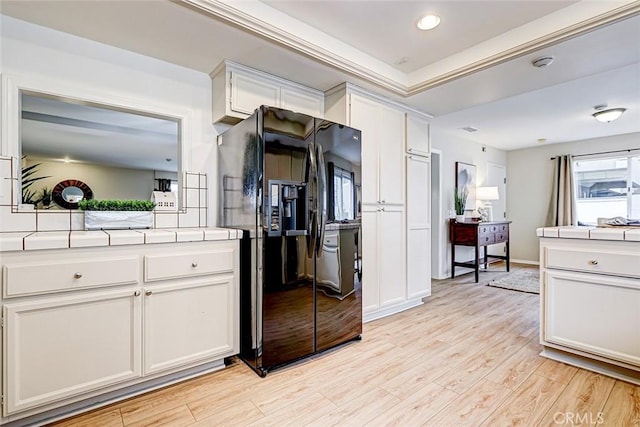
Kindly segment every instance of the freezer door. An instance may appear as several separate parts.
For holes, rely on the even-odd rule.
[[[282,221],[280,234],[263,232],[263,255],[263,331],[262,364],[266,370],[314,353],[314,275],[313,250],[309,253],[310,239],[315,236],[299,235],[298,230],[286,230],[287,226],[298,222],[284,220],[287,215],[317,223],[312,212],[315,205],[307,178],[314,183],[315,164],[309,154],[309,147],[313,147],[313,117],[270,107],[263,107],[264,115],[263,141],[264,145],[264,177],[265,195],[270,193],[269,185],[297,186],[298,191],[287,194],[281,193],[277,201],[264,196],[264,202],[281,205]],[[297,215],[296,209],[306,210],[305,215]],[[307,235],[312,228],[309,224],[304,224]],[[294,203],[290,202],[295,195],[299,196]]]
[[[315,141],[317,152],[320,186],[324,194],[319,195],[319,237],[315,263],[316,267],[316,351],[322,351],[358,337],[362,331],[362,311],[361,284],[355,268],[358,256],[358,237],[361,232],[359,215],[355,198],[361,175],[361,148],[359,131],[333,122],[316,119]]]

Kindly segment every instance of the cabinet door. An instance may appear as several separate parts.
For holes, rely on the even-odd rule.
[[[149,286],[144,291],[144,375],[195,362],[232,355],[238,352],[238,344],[235,339],[238,298],[235,291],[233,275],[212,276],[196,283]]]
[[[377,237],[378,233],[378,214],[375,208],[370,211],[364,206],[362,214],[362,288],[363,310],[365,314],[378,309],[380,304],[379,299],[379,275],[378,250],[379,250]]]
[[[324,99],[323,97],[300,89],[296,90],[285,87],[281,88],[281,107],[286,109],[320,118],[324,117]]]
[[[396,304],[403,302],[406,298],[406,261],[404,248],[405,248],[404,212],[401,208],[385,207],[378,215],[378,234],[377,245],[379,252],[379,260],[378,258],[379,272],[380,306]]]
[[[361,188],[363,204],[377,204],[379,199],[378,196],[378,142],[379,138],[378,131],[378,125],[380,104],[369,99],[355,94],[350,94],[350,110],[349,125],[354,128],[361,130],[362,148],[362,186]]]
[[[428,158],[415,156],[407,156],[407,195],[405,208],[407,213],[407,223],[408,229],[424,229],[430,227],[431,195],[431,175],[430,162]]]
[[[408,299],[420,298],[431,295],[431,229],[411,229],[407,231],[407,295]]]
[[[378,119],[378,126],[379,141],[378,145],[379,169],[379,200],[381,204],[393,204],[402,205],[404,201],[404,151],[405,129],[405,116],[403,112],[381,104],[381,115]]]
[[[11,414],[127,380],[139,377],[141,373],[140,324],[141,298],[132,291],[115,292],[94,293],[71,297],[42,299],[26,303],[9,303],[4,306],[5,324],[4,332],[6,361],[4,375],[8,391],[4,414]]]
[[[565,272],[547,271],[544,278],[543,289],[543,339],[548,342],[606,357],[618,361],[640,366],[640,286],[637,280],[609,277],[601,275]]]
[[[255,109],[262,105],[266,105],[278,107],[280,99],[280,88],[274,83],[260,77],[234,71],[231,71],[230,75],[231,87],[231,110],[251,116]]]
[[[406,149],[408,153],[413,154],[427,155],[430,154],[429,122],[424,118],[408,113],[406,116]]]

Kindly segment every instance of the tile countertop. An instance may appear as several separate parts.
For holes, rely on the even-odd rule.
[[[537,237],[556,238],[586,239],[595,240],[624,241],[640,241],[640,227],[627,227],[623,226],[615,227],[604,227],[566,226],[561,226],[557,227],[543,227],[535,229]]]
[[[79,231],[23,232],[14,232],[0,233],[0,252],[9,251],[74,248],[83,247],[94,247],[145,244],[164,243],[172,243],[219,240],[232,240],[241,238],[242,232],[234,229],[214,228],[174,228],[170,229],[111,230]]]

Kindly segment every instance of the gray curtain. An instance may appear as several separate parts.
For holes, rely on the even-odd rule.
[[[576,225],[577,221],[576,208],[576,201],[573,171],[573,163],[571,155],[562,155],[553,159],[554,163],[554,171],[552,193],[547,223],[550,226]]]

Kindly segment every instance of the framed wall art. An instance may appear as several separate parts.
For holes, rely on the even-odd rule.
[[[456,187],[459,193],[466,189],[468,195],[465,207],[465,211],[471,211],[475,210],[476,204],[476,165],[460,162],[456,162]]]

